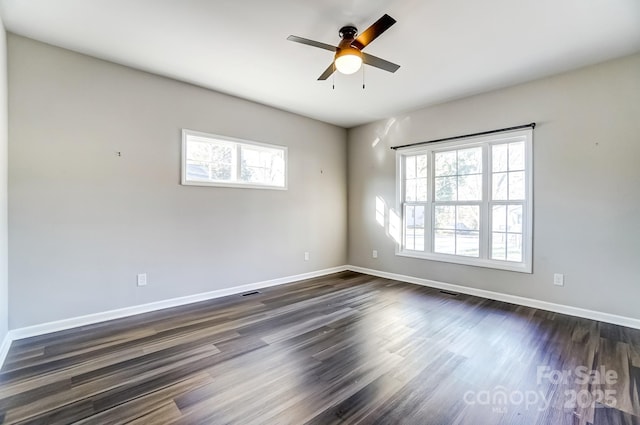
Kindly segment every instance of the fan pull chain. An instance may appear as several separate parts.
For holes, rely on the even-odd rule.
[[[334,91],[335,89],[335,75],[336,71],[335,60],[333,63],[332,84],[332,87]]]
[[[363,63],[362,65],[362,79],[363,83],[362,85],[363,91],[365,88],[365,67]]]

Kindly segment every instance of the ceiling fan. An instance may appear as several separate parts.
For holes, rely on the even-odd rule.
[[[351,25],[344,26],[339,30],[339,34],[342,40],[337,47],[324,43],[292,35],[287,38],[288,40],[335,52],[334,60],[324,72],[320,76],[317,80],[325,80],[331,76],[336,70],[344,74],[352,74],[358,71],[363,63],[389,72],[393,73],[401,66],[385,60],[362,52],[365,47],[396,23],[395,19],[386,14],[382,17],[359,35],[357,28]]]

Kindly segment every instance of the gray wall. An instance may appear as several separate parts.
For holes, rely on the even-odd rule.
[[[349,130],[348,148],[349,214],[349,262],[353,265],[548,301],[632,317],[640,318],[640,134],[640,54],[573,72],[416,111]],[[390,146],[528,123],[538,122],[534,135],[534,271],[531,275],[394,256],[394,242],[375,221],[375,198],[380,195],[392,209],[395,205],[395,156]],[[553,273],[565,273],[565,287],[552,286]],[[379,250],[379,259],[371,259],[372,248]]]
[[[8,189],[7,176],[7,146],[8,142],[7,105],[6,36],[4,25],[0,19],[0,344],[5,337],[8,329],[8,254],[7,193]]]
[[[347,139],[345,130],[285,112],[63,50],[9,34],[9,245],[11,252],[9,267],[9,329],[317,270],[349,263],[361,266],[639,318],[637,301],[640,297],[640,220],[640,167],[636,166],[640,151],[640,55],[498,91],[416,111],[350,130]],[[530,122],[539,123],[534,133],[534,273],[529,275],[394,256],[394,243],[375,221],[375,198],[380,195],[392,209],[395,203],[395,158],[388,146]],[[179,186],[180,128],[197,130],[289,146],[289,191],[279,191]],[[6,171],[6,108],[0,82],[0,235],[5,242]],[[6,243],[0,245],[0,333],[6,331]],[[566,273],[566,287],[552,286],[553,272]],[[150,285],[138,289],[135,274],[147,271]],[[303,261],[303,251],[311,251],[311,261]],[[379,250],[379,259],[371,259],[371,249]],[[347,238],[347,186],[349,193]]]
[[[346,133],[344,129],[179,82],[123,67],[9,34],[8,44],[9,102],[9,246],[11,254],[9,266],[10,328],[14,328],[338,266],[346,264]],[[289,146],[289,191],[180,186],[180,132],[183,128]],[[136,287],[136,273],[148,272],[149,285]],[[304,251],[310,251],[311,261],[304,261]]]

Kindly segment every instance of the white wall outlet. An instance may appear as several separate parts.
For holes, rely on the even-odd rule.
[[[564,286],[564,276],[565,275],[556,273],[555,275],[554,273],[553,281],[554,285],[560,286]]]
[[[372,258],[378,258],[378,252],[377,250],[373,250],[372,253]]]
[[[140,286],[146,286],[147,284],[147,274],[145,273],[140,273],[142,274],[137,274],[137,285]]]
[[[304,255],[304,259],[305,261],[309,261],[310,257],[310,256],[309,252],[305,252]]]

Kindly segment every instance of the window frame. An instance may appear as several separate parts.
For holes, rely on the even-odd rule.
[[[226,187],[255,189],[288,190],[288,148],[285,146],[265,143],[219,135],[186,129],[182,129],[181,181],[181,185],[192,186]],[[187,144],[190,136],[204,139],[208,139],[214,142],[220,142],[233,144],[235,150],[233,154],[232,174],[236,174],[232,181],[221,181],[189,180],[187,177]],[[283,155],[284,169],[284,181],[282,186],[255,182],[244,182],[236,177],[240,174],[242,157],[241,152],[243,146],[273,149],[282,151]]]
[[[425,145],[396,149],[396,209],[401,215],[400,243],[396,243],[396,255],[406,257],[525,273],[533,273],[533,133],[532,129],[527,129],[482,136],[475,136]],[[435,152],[461,150],[482,145],[482,201],[434,201],[435,187]],[[460,255],[439,253],[434,252],[435,216],[435,206],[444,204],[453,205],[479,205],[479,257],[469,257]],[[491,152],[491,145],[493,145],[524,141],[525,189],[525,200],[492,200],[492,180],[493,176]],[[492,210],[493,205],[510,205],[512,204],[523,205],[522,241],[522,262],[492,259],[491,235],[493,231]],[[420,154],[427,154],[427,201],[405,201],[405,157]],[[405,249],[406,237],[405,209],[406,205],[420,205],[425,207],[424,220],[424,251],[409,250]]]

